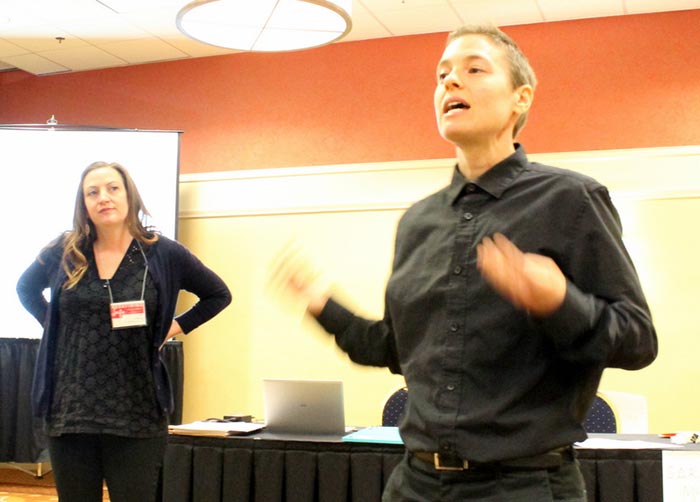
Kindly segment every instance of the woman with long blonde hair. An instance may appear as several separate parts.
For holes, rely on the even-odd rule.
[[[231,302],[231,293],[222,279],[179,243],[143,226],[141,218],[149,214],[128,171],[118,163],[94,162],[82,174],[75,201],[73,227],[46,246],[18,280],[17,289],[21,303],[44,327],[34,378],[32,401],[34,414],[42,419],[48,437],[50,458],[61,502],[100,502],[105,480],[112,502],[155,501],[159,474],[167,438],[168,419],[174,403],[168,376],[159,355],[164,342],[179,334],[188,333],[216,315]],[[199,297],[193,308],[175,316],[178,293],[184,289]],[[42,293],[50,287],[50,302]]]

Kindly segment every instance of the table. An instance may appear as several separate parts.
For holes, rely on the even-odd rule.
[[[402,457],[404,450],[403,445],[385,445],[343,442],[339,436],[306,437],[302,436],[278,436],[262,433],[253,437],[212,438],[208,437],[170,436],[164,460],[163,477],[163,502],[197,501],[201,502],[224,501],[309,501],[328,502],[380,500],[381,492],[387,479]]]
[[[390,474],[403,456],[404,446],[366,443],[344,443],[340,437],[278,436],[263,432],[255,436],[222,438],[181,436],[170,436],[163,467],[163,502],[215,502],[219,501],[290,502],[371,502],[380,500],[382,490]],[[659,502],[663,500],[662,449],[598,449],[576,448],[587,486],[589,502]],[[652,435],[629,435],[591,434],[592,438],[629,439],[658,442],[669,442]],[[700,444],[686,447],[700,454]]]

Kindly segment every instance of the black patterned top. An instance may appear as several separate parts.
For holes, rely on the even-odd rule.
[[[54,374],[56,385],[46,430],[49,435],[56,436],[66,433],[101,433],[132,437],[152,437],[167,434],[167,418],[160,413],[156,398],[150,358],[153,333],[153,325],[113,330],[111,326],[109,289],[106,281],[99,278],[91,248],[86,254],[89,264],[86,274],[74,288],[61,292],[59,306],[60,326],[58,335]],[[140,300],[145,268],[144,256],[133,241],[113,277],[108,281],[115,302]],[[155,319],[158,295],[149,273],[146,279],[145,297],[147,320]]]

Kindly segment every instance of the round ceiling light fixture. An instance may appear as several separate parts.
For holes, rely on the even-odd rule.
[[[179,12],[176,21],[178,29],[188,37],[210,45],[243,51],[264,52],[290,51],[310,48],[329,44],[343,38],[352,28],[351,11],[352,0],[196,0],[184,6]]]

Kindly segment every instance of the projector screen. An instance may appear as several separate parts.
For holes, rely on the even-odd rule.
[[[154,226],[165,236],[176,239],[177,221],[180,131],[154,131],[119,129],[75,128],[24,128],[20,126],[0,125],[0,151],[3,155],[4,181],[0,185],[0,213],[3,217],[5,241],[3,257],[0,261],[0,276],[2,280],[0,299],[5,306],[4,317],[8,321],[0,332],[0,337],[13,338],[39,338],[42,333],[41,326],[22,306],[17,297],[16,284],[20,275],[36,257],[41,249],[63,231],[71,229],[75,199],[82,171],[92,162],[99,161],[120,163],[129,171],[151,216],[144,224]]]

